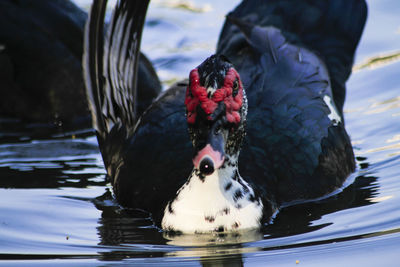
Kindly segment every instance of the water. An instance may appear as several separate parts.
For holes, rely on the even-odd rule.
[[[273,224],[243,236],[231,235],[167,236],[153,226],[148,213],[122,209],[112,198],[95,137],[90,129],[67,132],[39,125],[22,125],[14,121],[1,119],[0,146],[0,257],[0,265],[11,266],[25,265],[34,266],[72,265],[76,266],[149,264],[156,265],[215,265],[326,266],[354,265],[359,266],[399,266],[400,238],[400,123],[400,96],[399,91],[400,73],[400,6],[396,0],[370,1],[367,26],[357,52],[356,69],[349,82],[345,109],[346,125],[353,142],[358,168],[348,181],[344,189],[327,199],[285,208],[276,216]],[[198,0],[193,2],[194,9],[172,7],[164,1],[153,1],[147,20],[143,43],[143,49],[155,64],[165,85],[185,77],[190,69],[198,64],[214,50],[224,14],[238,2],[222,1],[215,2]],[[83,7],[89,1],[78,1]]]

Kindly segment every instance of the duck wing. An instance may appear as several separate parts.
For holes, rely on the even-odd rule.
[[[106,0],[94,0],[86,27],[85,35],[83,64],[84,66],[84,74],[87,90],[87,94],[94,120],[93,124],[99,135],[104,140],[116,124],[124,125],[126,128],[133,129],[137,120],[136,109],[136,86],[138,67],[138,62],[140,43],[143,25],[146,12],[149,1],[118,1],[113,12],[110,24],[104,39],[104,20],[107,2]]]
[[[85,40],[84,69],[88,97],[91,108],[94,126],[98,136],[98,140],[103,160],[112,184],[114,193],[120,204],[130,207],[144,209],[153,213],[153,218],[157,221],[161,215],[162,209],[166,202],[174,196],[179,188],[186,180],[192,168],[191,158],[192,150],[187,130],[185,115],[184,100],[187,83],[183,82],[176,85],[162,94],[139,116],[136,109],[141,107],[138,103],[137,84],[137,72],[142,70],[138,64],[140,42],[144,20],[149,1],[118,1],[112,16],[111,21],[104,39],[104,20],[107,1],[101,0],[94,0],[86,27]],[[143,86],[151,85],[155,75],[147,71],[148,80]]]
[[[360,40],[365,24],[367,16],[367,3],[363,0],[329,0],[325,1],[313,0],[302,0],[298,1],[288,0],[245,0],[229,15],[252,24],[260,26],[272,26],[281,30],[282,34],[289,43],[308,48],[316,53],[324,62],[329,72],[334,99],[338,111],[342,113],[343,105],[345,98],[345,83],[351,73],[355,50]],[[222,29],[217,47],[217,51],[224,54],[230,58],[236,58],[241,46],[241,38],[238,34],[238,29],[231,21],[227,20]]]
[[[112,181],[115,176],[117,168],[121,163],[124,148],[134,130],[138,117],[136,112],[137,98],[137,78],[140,42],[146,12],[149,1],[118,1],[113,12],[110,24],[104,38],[104,22],[107,0],[95,0],[92,5],[85,31],[84,42],[84,54],[83,59],[84,75],[87,91],[88,100],[92,115],[93,125],[96,131],[103,160]]]
[[[345,83],[350,73],[355,50],[365,23],[366,13],[366,3],[358,0],[350,1],[296,1],[296,5],[291,1],[267,1],[245,0],[230,14],[221,34],[217,52],[227,56],[238,69],[247,92],[249,104],[247,127],[247,136],[239,161],[241,174],[271,202],[280,204],[299,199],[308,199],[321,196],[341,186],[344,180],[355,168],[354,156],[349,138],[345,130],[342,115],[342,108],[345,92]]]

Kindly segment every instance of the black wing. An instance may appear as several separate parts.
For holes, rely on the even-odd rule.
[[[289,43],[304,47],[314,51],[323,59],[329,72],[335,104],[341,114],[345,97],[345,83],[351,72],[354,58],[354,54],[364,28],[367,15],[367,6],[365,0],[302,0],[298,1],[288,0],[244,0],[230,15],[255,25],[264,26],[272,26],[281,30],[283,35]],[[228,20],[223,27],[218,44],[217,51],[224,54],[230,58],[236,58],[235,54],[245,46],[238,34],[238,29]]]
[[[107,2],[106,0],[94,0],[86,27],[84,49],[84,60],[83,64],[88,98],[92,113],[94,127],[97,131],[100,138],[104,141],[113,128],[115,124],[122,125],[131,131],[134,127],[137,119],[136,112],[136,89],[139,51],[142,32],[145,17],[149,1],[118,1],[113,12],[110,24],[104,39],[104,20]]]
[[[138,121],[135,109],[138,104],[136,97],[136,73],[142,69],[137,64],[141,34],[148,1],[139,1],[127,0],[118,2],[113,14],[111,22],[103,45],[103,29],[106,1],[96,0],[93,4],[86,30],[84,64],[87,89],[102,156],[116,196],[120,204],[135,208],[140,208],[153,212],[153,218],[159,221],[163,212],[159,207],[165,206],[167,201],[173,197],[180,186],[187,178],[192,167],[191,158],[191,144],[187,132],[185,115],[184,100],[186,84],[181,84],[171,88],[150,105]],[[153,72],[149,70],[143,62],[144,70],[142,76],[145,87],[157,87],[151,84],[159,83]]]
[[[366,6],[364,1],[355,0],[351,1],[296,1],[296,5],[291,1],[268,1],[246,0],[230,14],[222,32],[217,53],[225,54],[238,69],[246,89],[249,101],[247,136],[239,161],[241,174],[256,185],[261,187],[262,194],[273,202],[280,203],[302,198],[306,199],[321,196],[341,185],[343,181],[355,168],[354,156],[349,138],[344,128],[342,109],[345,92],[345,83],[350,73],[354,52],[360,37],[366,18]],[[332,120],[335,103],[339,120]]]

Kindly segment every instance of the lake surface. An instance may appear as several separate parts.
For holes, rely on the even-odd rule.
[[[243,265],[276,266],[400,266],[400,42],[400,5],[397,0],[370,0],[367,25],[357,53],[355,70],[347,85],[348,92],[345,107],[346,126],[352,140],[357,159],[358,170],[348,179],[345,187],[327,199],[284,208],[278,214],[272,224],[244,235],[197,235],[167,236],[153,226],[148,214],[143,212],[123,209],[113,200],[110,185],[106,180],[104,168],[93,131],[89,129],[71,131],[38,125],[21,124],[13,120],[0,119],[0,266],[43,266],[66,265],[82,266],[137,265],[180,265],[209,266],[216,265],[239,266]],[[142,48],[154,63],[165,86],[188,75],[190,69],[196,66],[213,52],[225,14],[236,5],[239,1],[205,1],[195,0],[190,8],[154,0],[148,13]],[[77,1],[82,7],[87,8],[89,1]]]

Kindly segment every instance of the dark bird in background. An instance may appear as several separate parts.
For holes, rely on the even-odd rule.
[[[220,36],[216,53],[189,72],[189,79],[178,83],[158,96],[140,116],[136,110],[141,101],[137,93],[139,47],[148,1],[117,1],[110,24],[104,37],[104,19],[107,0],[94,0],[85,32],[84,58],[84,72],[89,102],[101,152],[117,200],[124,206],[150,211],[156,223],[166,230],[185,232],[231,231],[259,227],[270,218],[283,204],[321,197],[337,189],[355,168],[354,156],[350,140],[344,128],[343,107],[345,96],[345,83],[351,72],[355,50],[365,24],[367,9],[365,1],[359,0],[266,0],[245,0],[228,15]]]
[[[90,117],[82,74],[82,60],[84,27],[88,17],[86,13],[69,0],[25,0],[21,1],[7,0],[0,0],[0,117],[18,119],[28,123],[38,123],[50,127],[45,123],[62,122],[64,130],[67,128],[80,129],[91,126]],[[161,91],[161,85],[155,72],[150,62],[144,55],[140,53],[138,72],[138,95],[137,110],[140,114]],[[7,130],[7,126],[0,123],[0,129]]]

